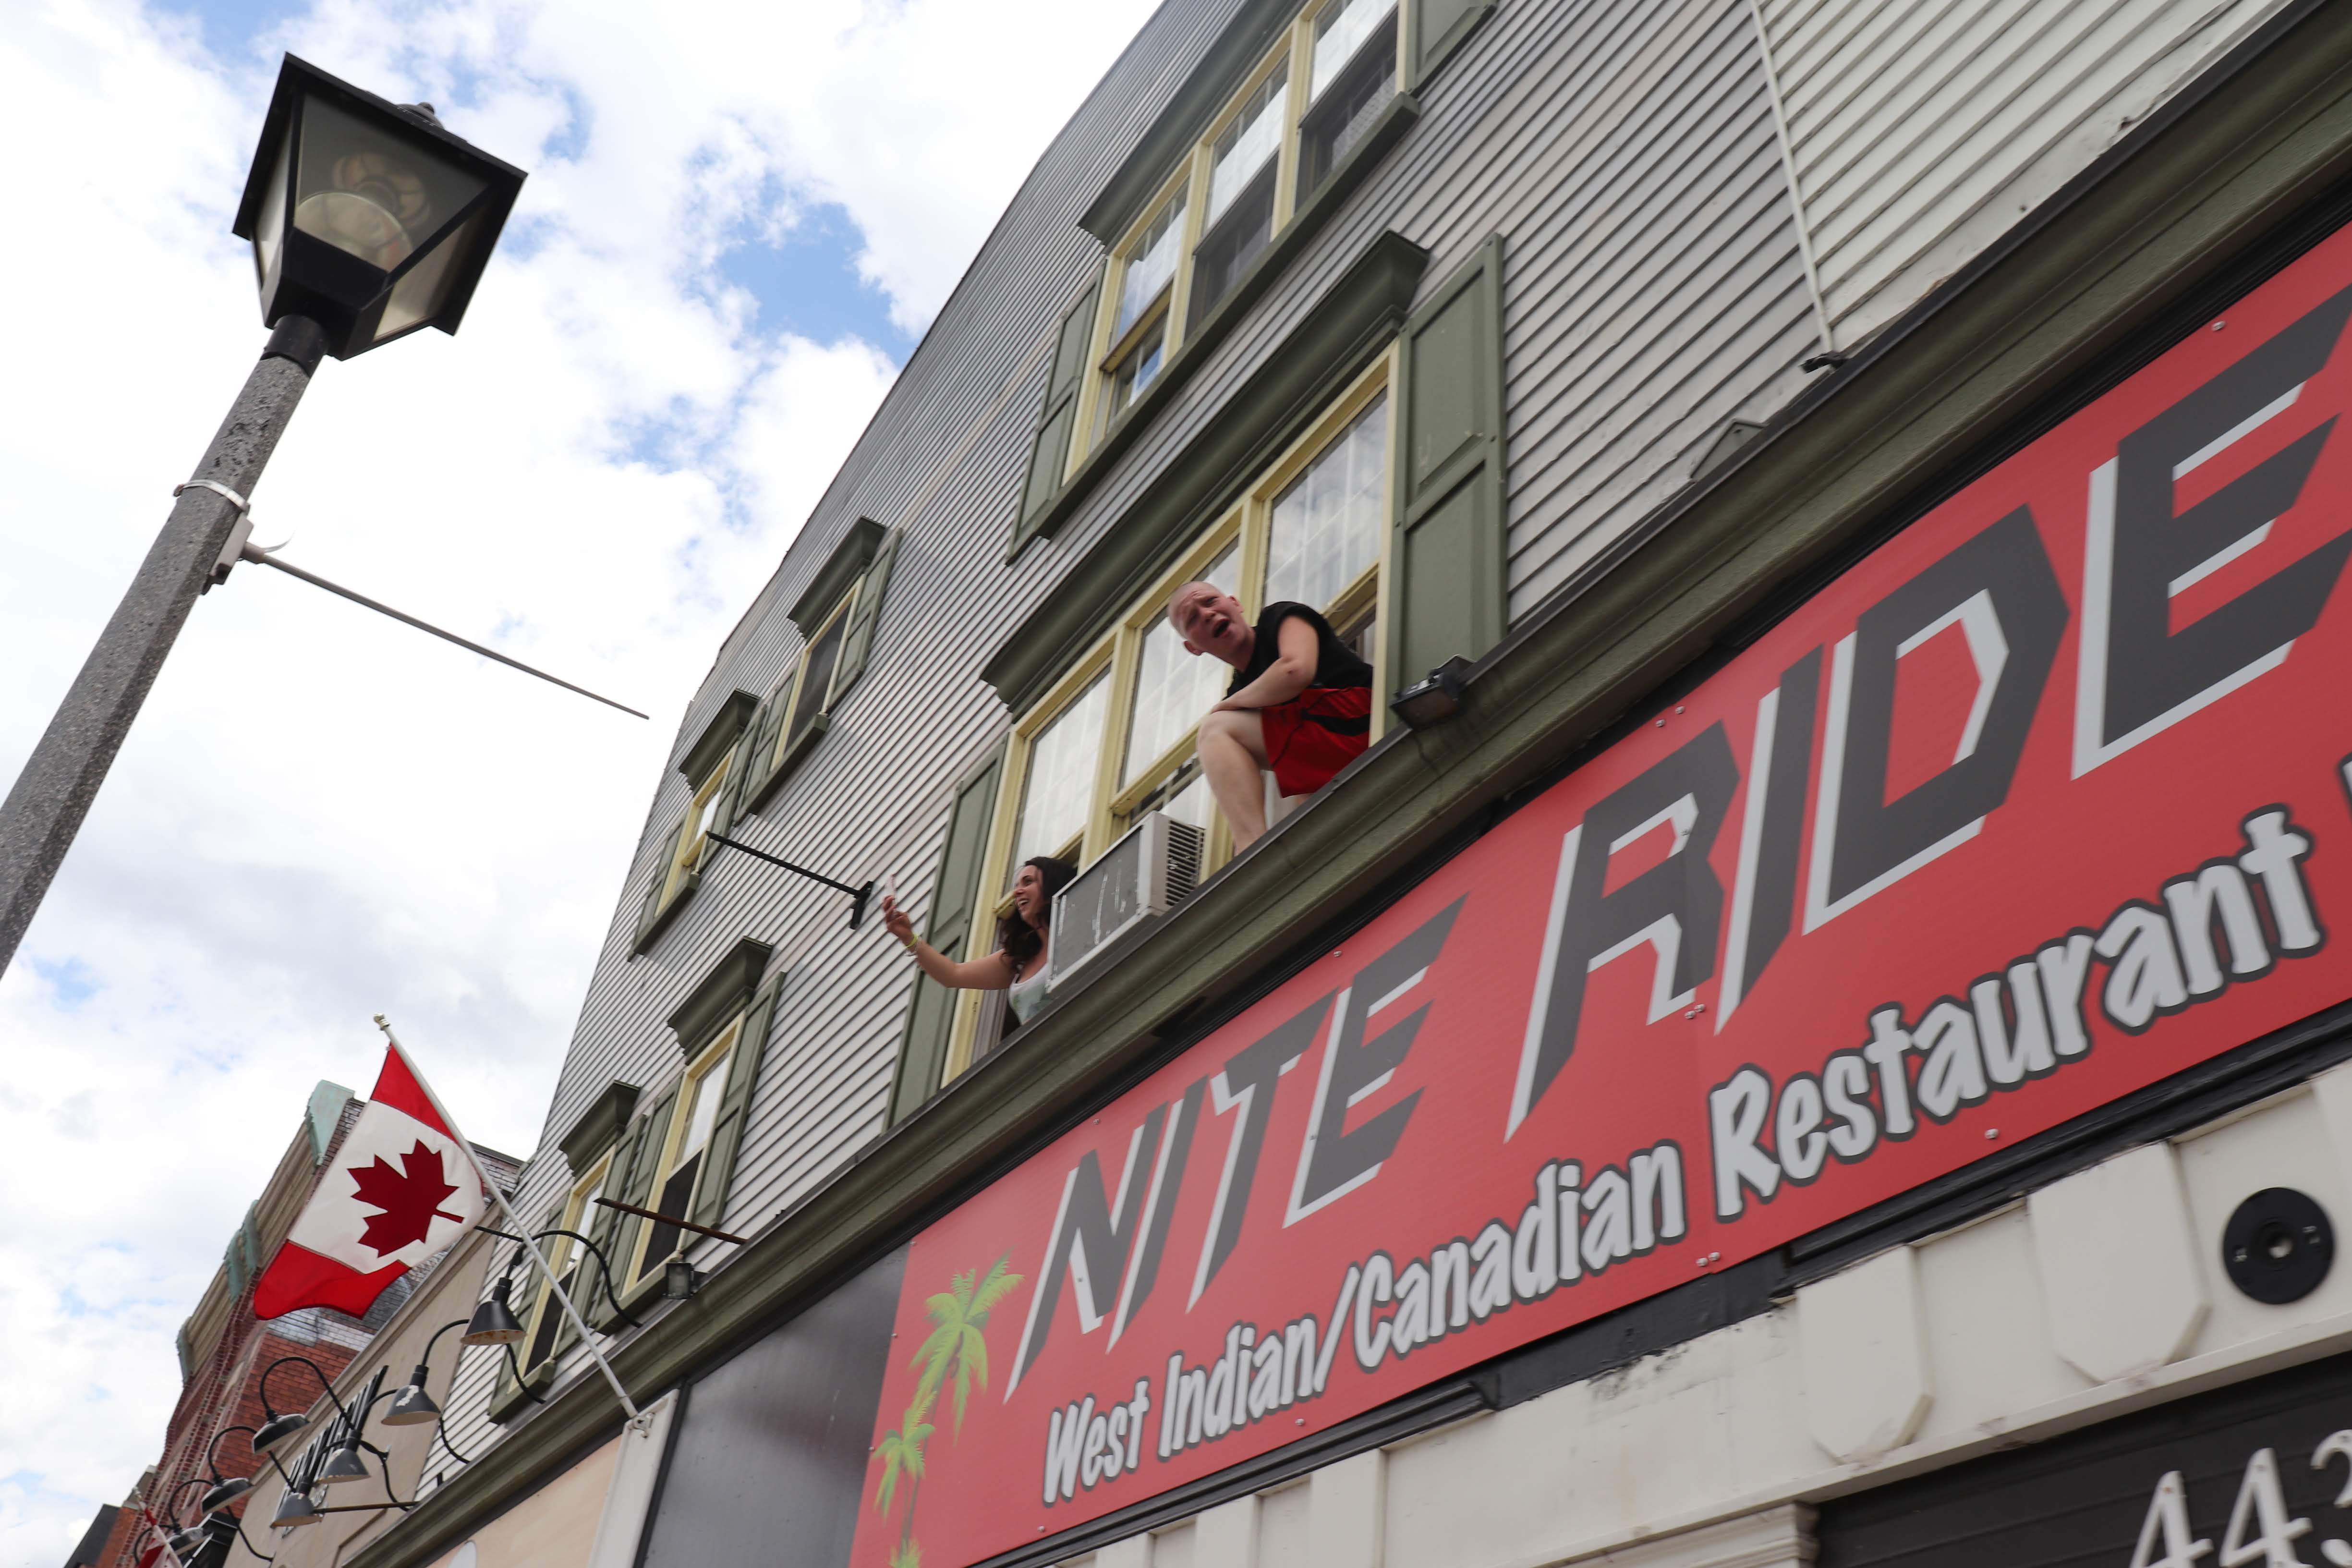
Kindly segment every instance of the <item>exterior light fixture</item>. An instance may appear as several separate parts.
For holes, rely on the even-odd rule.
[[[288,1490],[280,1498],[271,1521],[273,1528],[297,1528],[320,1522],[323,1517],[319,1504],[308,1491]]]
[[[307,1415],[297,1412],[271,1415],[253,1436],[250,1446],[256,1453],[267,1455],[281,1449],[302,1433],[310,1424]]]
[[[209,1513],[227,1506],[250,1490],[252,1486],[250,1479],[240,1477],[220,1481],[205,1493],[199,1503],[203,1512]]]
[[[429,1364],[421,1363],[416,1365],[408,1383],[395,1393],[389,1411],[380,1418],[380,1426],[396,1426],[435,1424],[441,1419],[441,1409],[431,1397],[425,1385],[430,1374]]]
[[[333,1485],[369,1479],[370,1476],[361,1454],[358,1436],[355,1432],[342,1445],[332,1451],[314,1479],[319,1485]]]
[[[205,1537],[202,1531],[194,1528],[180,1531],[168,1539],[166,1544],[174,1556],[184,1561],[194,1555],[204,1544]]]
[[[1424,679],[1399,692],[1390,702],[1391,710],[1412,730],[1423,730],[1454,718],[1462,708],[1471,661],[1457,655],[1434,669]]]
[[[683,1257],[673,1257],[665,1266],[662,1294],[667,1300],[682,1300],[690,1299],[704,1283],[704,1276]]]
[[[510,1286],[509,1279],[502,1278],[494,1284],[490,1296],[479,1303],[460,1339],[461,1344],[470,1346],[512,1344],[523,1339],[525,1331],[509,1306]]]
[[[425,326],[455,332],[524,179],[523,173],[445,131],[428,104],[394,105],[288,55],[285,58],[233,232],[252,244],[266,325],[294,316],[318,323],[327,353],[343,360]]]

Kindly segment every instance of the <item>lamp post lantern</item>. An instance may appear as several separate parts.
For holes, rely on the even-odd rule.
[[[0,972],[5,972],[193,605],[244,550],[249,497],[321,357],[345,359],[427,326],[456,331],[525,175],[446,131],[427,105],[399,106],[356,89],[289,55],[284,61],[233,232],[252,243],[268,343],[194,474],[175,490],[175,506],[0,809]]]

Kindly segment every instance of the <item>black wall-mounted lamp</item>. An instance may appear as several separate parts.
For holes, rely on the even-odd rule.
[[[665,1266],[662,1294],[667,1300],[685,1300],[697,1294],[706,1277],[683,1257],[672,1257]]]
[[[1458,655],[1436,668],[1422,680],[1398,693],[1390,702],[1391,710],[1412,730],[1423,730],[1450,720],[1461,710],[1472,661]]]
[[[510,1307],[510,1282],[502,1277],[493,1286],[490,1295],[479,1303],[460,1339],[461,1343],[469,1346],[510,1344],[520,1342],[526,1332]]]

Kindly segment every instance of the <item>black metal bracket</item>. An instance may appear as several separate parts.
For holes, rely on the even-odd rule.
[[[854,886],[826,876],[726,837],[714,831],[705,834],[709,840],[751,856],[755,858],[823,885],[852,895],[853,902],[848,930],[858,930],[876,885],[871,879],[861,886]]]

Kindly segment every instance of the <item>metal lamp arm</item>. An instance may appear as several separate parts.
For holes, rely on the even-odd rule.
[[[614,1289],[612,1269],[606,1255],[592,1239],[579,1232],[560,1227],[552,1227],[533,1235],[534,1241],[549,1236],[562,1236],[578,1241],[594,1256],[599,1267],[599,1282],[604,1293],[616,1314],[633,1329],[644,1326],[623,1305]]]
[[[265,1411],[275,1413],[268,1402],[267,1384],[268,1377],[280,1366],[292,1363],[300,1364],[310,1369],[320,1381],[323,1391],[339,1415],[349,1421],[349,1411],[333,1390],[332,1382],[315,1363],[299,1354],[278,1357],[262,1373],[257,1385],[263,1398]]]

